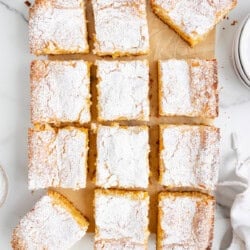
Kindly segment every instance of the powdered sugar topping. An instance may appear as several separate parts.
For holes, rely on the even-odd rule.
[[[149,175],[149,161],[148,157],[149,151],[149,146],[148,142],[149,138],[148,133],[148,129],[144,127],[126,127],[128,128],[117,127],[99,126],[97,132],[97,158],[96,181],[97,185],[105,188],[112,187],[121,187],[125,188],[132,187],[147,188]]]
[[[97,75],[99,79],[98,86],[98,104],[99,118],[103,120],[131,120],[135,119],[142,120],[149,120],[149,101],[148,97],[149,91],[149,69],[148,62],[144,60],[145,61],[131,61],[127,62],[115,61],[97,61]]]
[[[87,229],[80,226],[77,222],[67,210],[61,206],[54,203],[52,198],[46,194],[41,200],[37,202],[34,208],[22,219],[17,227],[14,231],[13,236],[13,243],[17,245],[18,249],[25,249],[29,250],[40,249],[51,249],[55,250],[68,249],[79,240],[83,237]]]
[[[212,127],[204,126],[192,126],[184,125],[176,126],[170,125],[166,127],[162,127],[161,132],[163,147],[160,153],[161,165],[162,168],[161,173],[161,184],[166,186],[179,187],[192,187],[210,190],[214,190],[216,186],[218,176],[219,160],[219,134],[218,130]]]
[[[160,223],[160,227],[163,232],[163,239],[161,239],[160,244],[164,249],[172,249],[176,250],[181,249],[192,249],[190,250],[207,249],[210,245],[211,235],[211,231],[213,224],[214,205],[212,200],[206,202],[199,197],[187,197],[183,196],[174,196],[164,197],[160,200],[159,207],[162,213],[162,217],[159,222]]]
[[[214,1],[208,0],[197,0],[193,1],[181,0],[167,0],[169,1],[161,0],[154,0],[154,5],[158,6],[163,9],[175,25],[179,27],[189,36],[195,38],[198,36],[203,35],[210,31],[213,27],[218,21],[226,13],[231,9],[234,2],[233,0],[218,0]]]
[[[29,28],[29,37],[31,52],[35,54],[50,54],[81,53],[88,52],[86,22],[84,8],[80,6],[78,8],[78,1],[65,2],[57,0],[52,2],[56,5],[53,6],[50,1],[43,1],[42,3],[36,4],[30,9]]]
[[[108,241],[102,240],[95,243],[95,249],[98,250],[145,250],[145,244],[141,244],[129,243],[125,240],[124,241],[120,240],[116,241]]]
[[[32,63],[31,70],[31,118],[34,123],[49,123],[72,122],[84,123],[90,121],[90,85],[89,68],[87,63],[83,61],[45,61],[37,60]]]
[[[49,4],[54,7],[59,8],[79,8],[83,7],[84,3],[85,0],[46,0],[48,3],[46,4]],[[41,0],[43,1],[45,0],[43,0]]]
[[[123,194],[119,195],[110,193],[112,194],[96,194],[95,199],[95,218],[97,234],[95,236],[95,242],[104,241],[118,241],[122,242],[126,241],[127,244],[144,244],[148,237],[148,212],[149,198],[140,198],[136,199],[128,196],[130,195]]]
[[[115,54],[127,54],[146,53],[149,49],[149,38],[146,15],[146,1],[144,0],[135,1],[127,0],[92,0],[93,5],[95,24],[96,39],[95,40],[95,53],[100,54],[106,54],[110,55]]]
[[[160,71],[161,77],[160,79],[162,87],[160,90],[162,93],[161,105],[162,111],[167,114],[174,115],[174,114],[183,115],[190,113],[192,113],[192,105],[190,95],[190,80],[189,67],[187,63],[183,60],[170,60],[166,61],[160,61]]]
[[[58,187],[78,189],[86,187],[86,178],[88,143],[87,133],[88,132],[73,128],[68,129],[59,129],[58,132],[52,129],[41,131],[30,131],[29,142],[29,189],[33,190],[35,189],[51,187]]]
[[[160,61],[159,64],[161,88],[160,89],[160,110],[162,115],[181,115],[195,117],[205,117],[212,118],[217,116],[218,103],[217,94],[217,85],[218,81],[217,76],[217,64],[215,60],[203,60],[193,59],[189,61],[182,60],[170,59],[171,60]]]

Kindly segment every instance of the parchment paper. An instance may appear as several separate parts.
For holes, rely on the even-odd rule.
[[[151,149],[150,156],[150,171],[151,169],[150,185],[148,189],[150,196],[150,231],[156,234],[157,216],[157,193],[163,189],[157,184],[158,174],[158,145],[159,141],[158,124],[168,123],[173,124],[179,124],[184,123],[193,124],[210,123],[210,121],[183,117],[158,117],[157,61],[160,59],[177,58],[196,58],[209,59],[214,58],[215,38],[215,31],[212,31],[204,41],[192,48],[185,42],[172,30],[156,16],[152,12],[148,3],[147,9],[150,38],[150,47],[151,51],[148,56],[128,57],[117,58],[117,60],[126,60],[148,58],[150,66],[150,94],[151,118],[148,124],[150,128],[150,145]],[[92,180],[95,175],[95,158],[96,154],[95,143],[95,134],[90,130],[90,144],[88,168],[88,179],[86,189],[77,191],[61,189],[55,189],[63,194],[89,219],[90,223],[89,232],[94,232],[93,206],[94,192],[95,186]],[[93,66],[91,70],[92,118],[92,122],[96,122],[96,87],[95,70]],[[84,59],[92,62],[96,59],[102,59],[90,53],[91,54],[85,55],[49,56],[50,59],[57,60]],[[93,15],[90,1],[88,1],[86,8],[88,22],[89,42],[92,51],[93,46]],[[122,122],[119,124],[136,125],[146,124],[141,122]],[[101,57],[107,59],[112,60],[112,57]]]

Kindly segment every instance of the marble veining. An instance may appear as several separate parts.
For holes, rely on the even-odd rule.
[[[24,0],[0,0],[0,30],[1,34],[0,45],[1,49],[0,66],[0,112],[1,116],[0,131],[0,165],[4,167],[7,173],[9,181],[9,191],[6,202],[0,209],[1,218],[0,223],[0,235],[1,249],[11,250],[10,241],[11,232],[20,219],[33,205],[38,200],[42,193],[40,192],[30,193],[27,188],[27,129],[30,123],[29,110],[29,64],[32,58],[29,53],[28,42],[28,7],[24,4]],[[238,28],[238,24],[232,25],[233,21],[241,22],[250,9],[250,1],[242,0],[238,0],[238,5],[234,11],[230,13],[229,18],[225,20],[217,26],[216,54],[219,64],[220,100],[220,116],[216,121],[216,126],[221,127],[221,159],[220,180],[225,180],[231,175],[234,165],[234,154],[231,149],[230,140],[230,136],[231,132],[237,132],[242,157],[249,155],[250,139],[249,127],[250,121],[250,92],[237,78],[234,72],[231,57],[231,51],[234,34]],[[217,211],[215,232],[214,249],[226,249],[226,245],[221,245],[221,241],[226,242],[225,238],[231,239],[224,236],[229,227],[228,211],[217,205]],[[71,250],[80,250],[84,245],[86,249],[92,249],[93,245],[93,236],[88,234],[77,244]],[[155,237],[153,234],[150,241],[149,250],[155,249],[154,242]]]
[[[28,22],[28,20],[22,12],[17,9],[13,7],[12,7],[3,1],[0,0],[0,5],[3,6],[8,10],[15,13],[21,17],[27,24]]]
[[[244,91],[249,92],[249,96],[248,97],[246,96],[247,97],[244,96],[232,101],[232,102],[229,103],[229,104],[221,102],[220,105],[221,108],[226,109],[227,109],[233,106],[236,106],[244,104],[250,103],[250,91],[247,89]]]

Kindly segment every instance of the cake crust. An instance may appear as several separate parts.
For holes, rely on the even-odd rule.
[[[31,53],[36,55],[57,54],[87,53],[89,52],[89,47],[87,39],[87,32],[84,1],[82,0],[65,1],[59,0],[37,0],[33,6],[29,9],[29,41]]]
[[[212,248],[214,225],[215,201],[213,197],[196,192],[161,192],[158,197],[158,218],[157,241],[157,249],[161,250],[171,248],[180,247],[178,248],[197,250],[206,250]]]
[[[94,53],[100,56],[111,55],[114,57],[121,56],[145,54],[149,52],[149,40],[148,27],[146,13],[146,0],[110,0],[106,1],[100,0],[92,0],[92,4],[93,8],[95,25]]]
[[[218,117],[218,105],[219,101],[218,94],[218,83],[217,62],[215,59],[209,60],[194,59],[186,60],[168,59],[170,60],[160,60],[158,63],[158,72],[159,94],[159,114],[163,116],[182,116],[193,117],[208,118],[212,119]]]
[[[147,188],[149,180],[149,161],[148,156],[149,152],[148,135],[148,126],[138,126],[126,127],[113,125],[115,126],[98,126],[97,131],[97,148],[96,171],[96,185],[100,187],[107,188],[113,187],[120,188]]]
[[[167,1],[161,0],[151,0],[151,6],[153,11],[161,20],[167,24],[177,33],[192,47],[206,38],[207,35],[223,17],[227,15],[231,9],[235,7],[237,3],[237,0],[214,1],[204,0],[195,1],[177,0],[171,0]]]
[[[56,129],[48,126],[44,128],[39,128],[29,129],[28,134],[29,155],[28,172],[28,182],[30,190],[34,190],[51,187],[57,187],[77,189],[83,188],[86,186],[87,166],[88,144],[88,129],[68,127],[60,129]]]
[[[160,184],[172,189],[178,188],[182,190],[189,189],[206,191],[212,194],[216,188],[218,178],[219,162],[219,149],[220,133],[219,129],[211,126],[181,125],[160,125],[160,169],[159,180]]]
[[[96,62],[98,83],[97,87],[98,97],[98,103],[97,107],[98,111],[98,121],[134,120],[139,120],[148,121],[149,119],[149,90],[149,68],[148,61],[144,60],[126,61],[103,61],[100,60]]]
[[[23,217],[18,225],[13,231],[11,244],[14,250],[27,249],[27,250],[36,249],[62,249],[69,248],[79,240],[81,239],[86,232],[89,224],[83,215],[74,207],[72,203],[63,196],[55,191],[49,190],[47,194],[40,199],[35,205],[34,208]],[[60,230],[58,227],[60,224]]]
[[[31,120],[33,124],[42,124],[47,123],[59,125],[63,123],[76,123],[83,124],[90,121],[90,107],[91,103],[90,98],[90,63],[83,61],[60,61],[36,60],[31,63],[30,79],[31,91]]]

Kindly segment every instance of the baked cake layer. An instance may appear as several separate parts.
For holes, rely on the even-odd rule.
[[[44,196],[35,204],[34,208],[23,217],[18,225],[14,230],[12,236],[12,247],[16,250],[25,249],[29,250],[38,249],[68,249],[85,235],[88,227],[88,222],[84,217],[65,197],[54,191],[48,191],[48,194]]]
[[[160,184],[172,188],[180,188],[202,189],[207,191],[211,191],[215,190],[218,178],[219,162],[219,139],[220,141],[219,129],[211,126],[181,125],[160,125],[160,174],[159,178]]]
[[[147,192],[137,191],[104,190],[95,190],[95,221],[96,225],[95,234],[95,245],[96,249],[123,249],[122,246],[128,246],[125,249],[147,249],[147,242],[149,234],[148,227],[148,220],[149,198]],[[111,245],[113,248],[106,248]]]
[[[115,57],[117,56],[146,54],[149,50],[149,40],[148,27],[146,13],[146,1],[144,0],[92,0],[95,26],[95,30],[94,53],[98,55],[111,55]]]
[[[97,148],[96,171],[96,185],[100,187],[107,188],[113,187],[120,188],[147,188],[149,180],[149,161],[148,157],[149,151],[149,142],[148,128],[145,126],[122,127],[116,126],[98,126],[97,133]]]
[[[146,121],[149,120],[149,68],[148,61],[144,60],[140,61],[105,61],[101,60],[96,62],[98,83],[97,87],[98,93],[98,120],[107,120],[111,121],[118,120],[142,120]]]
[[[29,189],[32,190],[51,187],[57,187],[77,189],[83,188],[86,186],[87,166],[88,144],[88,133],[87,129],[81,129],[70,127],[59,129],[54,129],[50,127],[46,127],[43,129],[29,129],[28,141],[29,149],[28,179]]]
[[[36,55],[55,54],[89,53],[89,48],[87,38],[87,33],[85,11],[84,0],[70,0],[65,1],[57,0],[36,0],[34,5],[29,9],[29,41],[31,53]]]
[[[159,194],[158,219],[157,245],[157,249],[178,249],[201,250],[211,249],[213,235],[215,204],[215,200],[211,197],[206,195],[194,192],[184,192],[180,193],[176,192],[164,192]]]
[[[217,64],[216,60],[208,60],[192,59],[187,61],[185,60],[169,59],[171,60],[160,60],[158,65],[159,97],[159,114],[165,116],[184,116],[193,117],[214,118],[218,116],[218,87]]]
[[[222,1],[216,0],[217,1],[203,0],[192,1],[182,0],[151,0],[151,5],[154,13],[158,16],[181,36],[185,40],[192,46],[196,45],[198,43],[203,40],[206,36],[215,26],[218,22],[222,20],[224,16],[228,14],[230,10],[236,6],[238,0],[226,0]]]
[[[51,123],[55,124],[66,123],[78,123],[82,124],[90,121],[90,103],[91,105],[90,96],[90,66],[88,62],[82,61],[60,61],[36,60],[31,63],[30,83],[31,85],[31,119],[33,124],[42,123]]]

